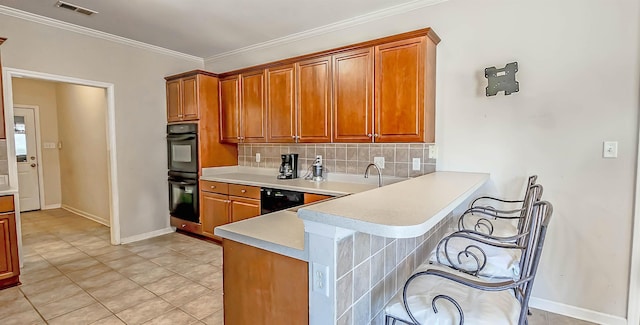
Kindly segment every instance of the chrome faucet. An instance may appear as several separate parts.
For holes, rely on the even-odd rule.
[[[378,174],[378,187],[381,187],[382,185],[382,179],[381,172],[379,168],[376,164],[372,163],[370,163],[366,168],[364,176],[364,178],[368,178],[369,174],[369,169],[373,166],[376,170]]]

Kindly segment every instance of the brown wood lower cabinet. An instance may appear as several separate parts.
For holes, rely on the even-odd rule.
[[[18,241],[16,227],[16,223],[13,200],[13,195],[0,197],[0,289],[19,284],[19,279],[20,271],[17,245]]]
[[[230,201],[227,195],[206,192],[202,191],[202,198],[200,202],[201,214],[202,234],[209,237],[219,240],[222,240],[222,238],[214,235],[214,228],[229,223],[229,215]]]
[[[257,216],[259,216],[261,211],[260,206],[260,200],[240,197],[229,196],[230,202],[230,222],[235,222],[251,218]]]
[[[261,212],[260,201],[260,187],[200,180],[200,215],[201,229],[197,233],[220,241],[223,238],[214,235],[214,228],[225,224],[259,216]]]
[[[303,261],[225,239],[223,243],[223,268],[224,312],[225,324],[308,324],[309,319],[308,306],[308,263]]]
[[[320,194],[308,193],[304,193],[304,204],[320,201],[327,199],[332,198],[332,196],[324,195]]]

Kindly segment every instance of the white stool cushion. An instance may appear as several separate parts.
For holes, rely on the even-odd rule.
[[[429,275],[417,278],[410,284],[407,301],[413,314],[420,324],[431,325],[450,325],[459,323],[459,315],[455,305],[443,299],[437,301],[435,306],[439,309],[437,315],[432,308],[432,300],[435,296],[445,294],[456,300],[462,308],[465,318],[464,325],[516,325],[519,319],[521,306],[513,294],[513,290],[508,290],[492,292],[472,288],[437,276]],[[402,291],[385,307],[385,313],[399,319],[411,322],[402,302]],[[456,272],[445,267],[429,265],[428,269],[439,269],[448,272]],[[426,270],[426,265],[422,265],[415,273]],[[459,273],[455,274],[473,279],[475,278]]]
[[[475,245],[482,248],[487,257],[487,262],[484,268],[478,274],[479,277],[487,278],[506,279],[519,279],[520,275],[520,262],[522,251],[517,249],[507,249],[483,244],[464,238],[452,238],[448,244],[447,250],[449,257],[454,263],[456,267],[469,271],[475,271],[478,265],[472,257],[461,257],[462,265],[457,265],[457,257],[459,253],[465,250],[468,245]],[[439,252],[440,262],[445,265],[451,266],[446,256],[443,244]],[[434,263],[438,263],[436,256],[437,246],[430,255],[429,262]],[[471,249],[481,260],[482,256],[476,249]]]

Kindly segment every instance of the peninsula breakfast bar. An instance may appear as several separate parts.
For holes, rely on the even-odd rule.
[[[461,172],[436,172],[381,187],[363,191],[295,209],[277,212],[215,228],[215,234],[223,238],[225,323],[275,323],[279,321],[315,324],[334,324],[349,318],[355,324],[381,321],[383,305],[396,294],[415,267],[426,259],[428,253],[453,219],[446,217],[488,181],[490,174]],[[233,178],[217,175],[229,183]]]

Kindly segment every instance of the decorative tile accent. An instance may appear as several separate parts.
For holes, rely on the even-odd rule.
[[[340,240],[338,244],[337,266],[336,275],[338,279],[348,272],[353,269],[353,236],[351,235]]]
[[[280,163],[280,154],[289,153],[299,153],[299,164],[304,171],[314,162],[316,155],[322,155],[327,173],[337,173],[360,174],[368,164],[373,162],[373,157],[385,157],[385,168],[381,170],[384,176],[409,177],[415,177],[434,172],[436,159],[428,159],[429,147],[434,144],[425,143],[399,144],[390,144],[368,143],[360,144],[329,143],[321,144],[239,144],[238,165],[245,166],[271,168],[277,168]],[[413,171],[411,167],[412,158],[421,158],[421,170]],[[255,162],[255,153],[261,153],[261,163]],[[0,172],[2,169],[2,162],[0,156]],[[0,150],[2,145],[0,141]]]
[[[337,258],[337,307],[336,318],[339,324],[371,324],[378,323],[384,319],[383,310],[385,305],[402,289],[405,282],[418,265],[426,261],[430,253],[447,230],[453,226],[456,220],[450,215],[425,234],[415,238],[395,239],[360,233],[356,233],[339,241],[336,254]],[[354,263],[349,266],[348,259],[351,255]],[[352,299],[351,305],[346,305],[347,299]]]

